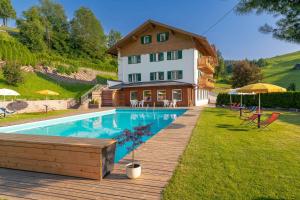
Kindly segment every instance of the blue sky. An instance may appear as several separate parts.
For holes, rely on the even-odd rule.
[[[112,28],[119,31],[124,35],[148,19],[152,19],[192,32],[202,35],[203,33],[238,2],[237,0],[55,0],[63,5],[70,20],[75,10],[82,6],[91,8],[100,21],[106,33]],[[250,14],[241,16],[231,12],[225,19],[206,34],[204,36],[220,50],[226,59],[241,59],[246,58],[251,59],[263,57],[270,57],[300,50],[300,45],[277,40],[272,38],[272,36],[263,34],[258,31],[259,26],[267,22],[274,25],[275,19],[271,16]],[[11,0],[17,12],[19,18],[23,11],[38,3],[38,0]]]

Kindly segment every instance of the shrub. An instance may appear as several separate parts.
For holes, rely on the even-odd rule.
[[[287,89],[289,91],[296,91],[296,84],[294,83],[290,83]]]
[[[283,93],[269,93],[261,94],[261,106],[263,107],[270,108],[274,108],[278,107],[283,108],[300,108],[300,92],[285,92]],[[243,104],[247,106],[257,106],[258,104],[258,95],[244,95],[243,98]],[[229,105],[230,101],[230,99],[229,94],[221,93],[217,95],[217,100],[216,104],[220,106],[221,105]],[[240,102],[240,95],[232,95],[232,102]]]
[[[24,79],[23,77],[19,66],[15,64],[6,64],[2,69],[4,78],[7,83],[7,84],[11,85],[16,86],[24,81]]]

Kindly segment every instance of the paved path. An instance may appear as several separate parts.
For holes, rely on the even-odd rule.
[[[188,110],[183,116],[178,118],[168,127],[158,133],[139,148],[136,152],[136,156],[142,165],[142,176],[134,181],[126,178],[124,165],[129,162],[130,155],[123,159],[115,166],[115,170],[103,180],[99,182],[91,180],[62,176],[48,174],[6,169],[0,168],[0,196],[9,199],[53,199],[57,200],[64,199],[128,199],[160,199],[162,192],[172,175],[178,162],[179,157],[183,152],[188,142],[199,115],[200,111],[198,108]]]

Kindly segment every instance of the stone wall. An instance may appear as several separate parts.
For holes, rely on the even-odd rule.
[[[72,106],[73,100],[71,99],[69,100],[45,100],[25,101],[21,100],[13,101],[8,101],[2,102],[0,100],[0,107],[5,107],[9,109],[10,110],[16,110],[17,113],[23,113],[36,112],[40,112],[45,111],[45,105],[48,105],[48,110],[64,110],[69,108]]]

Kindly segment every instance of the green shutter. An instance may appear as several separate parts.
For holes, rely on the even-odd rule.
[[[169,32],[164,33],[166,34],[166,42],[169,38]]]
[[[181,70],[179,71],[178,72],[178,79],[182,79],[183,77],[183,71]]]
[[[132,82],[132,74],[129,74],[128,77],[128,81],[131,82]]]
[[[128,64],[132,64],[132,57],[130,56],[128,56]]]
[[[153,54],[151,54],[153,53],[149,54],[150,58],[150,62],[153,62]]]
[[[182,50],[178,50],[178,59],[182,59]]]
[[[171,60],[171,52],[169,52],[171,51],[167,52],[167,60]]]
[[[153,81],[154,79],[154,73],[152,71],[150,74],[150,80]]]
[[[157,36],[157,42],[160,42],[160,33],[158,33]]]
[[[168,80],[171,80],[171,71],[169,71],[168,70],[167,75]]]
[[[142,36],[141,39],[141,44],[144,44],[144,36]]]
[[[139,54],[137,57],[137,63],[141,63],[141,56]]]
[[[138,81],[141,81],[141,74],[139,74],[141,73],[137,74]]]
[[[161,52],[158,54],[158,59],[159,61],[163,61],[164,59],[164,54],[165,53]]]
[[[153,36],[149,35],[149,43],[152,43],[152,37]]]

